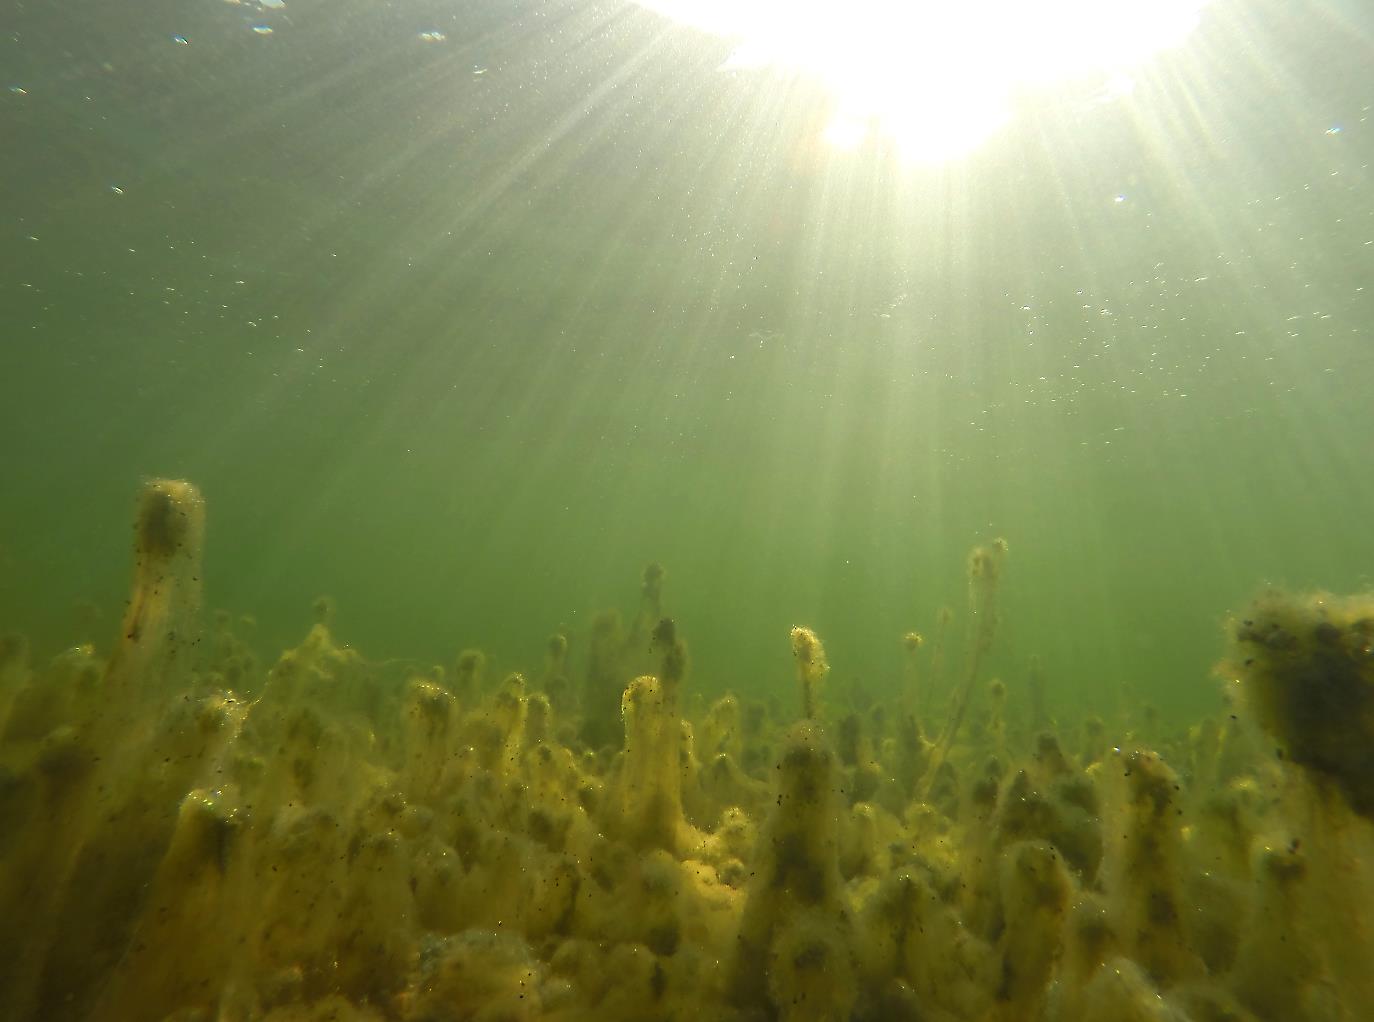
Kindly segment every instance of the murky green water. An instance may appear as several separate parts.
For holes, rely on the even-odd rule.
[[[640,566],[658,559],[703,691],[764,690],[788,684],[787,627],[804,620],[826,636],[836,677],[883,689],[900,671],[898,635],[963,602],[963,558],[973,542],[1003,534],[1011,547],[996,671],[1014,677],[1039,654],[1064,713],[1087,693],[1209,708],[1221,616],[1267,583],[1349,590],[1369,585],[1374,421],[1369,14],[1361,4],[1214,3],[1189,43],[1141,70],[1131,97],[1105,103],[1028,96],[1010,124],[971,155],[912,167],[879,142],[845,153],[820,140],[828,99],[819,85],[777,72],[717,71],[732,46],[633,7],[572,3],[198,3],[23,5],[7,14],[0,61],[3,242],[0,372],[0,618],[50,653],[80,638],[110,644],[128,575],[127,521],[138,480],[157,475],[195,479],[209,500],[208,602],[257,616],[264,653],[297,640],[320,592],[338,599],[340,636],[375,655],[439,660],[477,644],[511,667],[537,663],[544,636],[609,604],[632,605]]]
[[[146,0],[137,4],[24,2],[0,10],[0,923],[0,1018],[49,1022],[813,1022],[1353,1022],[1374,1017],[1374,472],[1374,6],[1354,0],[1111,3],[946,5],[554,0]],[[1170,12],[1198,25],[1151,58],[1119,64]]]

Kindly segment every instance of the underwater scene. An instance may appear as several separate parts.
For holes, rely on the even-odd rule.
[[[137,4],[21,2],[0,16],[0,1013],[6,1022],[1366,1022],[1374,1016],[1374,10],[1365,0],[793,0],[141,0]]]

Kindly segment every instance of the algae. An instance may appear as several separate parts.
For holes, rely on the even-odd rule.
[[[1234,651],[1221,670],[1236,713],[1183,725],[1090,714],[1077,728],[1053,719],[1049,674],[1034,660],[1015,676],[978,684],[997,629],[1004,543],[979,548],[970,559],[969,643],[945,712],[934,712],[950,615],[933,622],[934,642],[902,636],[891,702],[827,683],[832,664],[816,631],[799,625],[788,635],[800,697],[798,713],[732,694],[704,702],[658,566],[645,570],[636,618],[601,614],[585,636],[559,629],[534,670],[489,680],[483,653],[466,649],[448,667],[372,661],[336,636],[333,601],[320,599],[303,642],[265,667],[230,614],[200,620],[204,503],[190,483],[151,482],[137,513],[130,608],[109,652],[80,646],[38,667],[21,639],[0,642],[0,917],[18,922],[0,930],[0,1016],[17,1020],[375,1020],[908,1019],[923,1022],[1096,1022],[1107,1019],[1351,1022],[1374,1014],[1371,792],[1371,599],[1267,594],[1232,628]],[[1018,693],[1033,707],[1028,731],[1008,707]],[[578,685],[573,649],[587,641]]]

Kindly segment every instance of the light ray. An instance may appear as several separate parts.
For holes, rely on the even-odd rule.
[[[1033,4],[1004,0],[974,5],[863,0],[847,3],[821,0],[787,3],[771,0],[640,0],[641,4],[685,24],[730,39],[736,47],[721,69],[731,71],[770,69],[807,75],[822,82],[834,99],[834,115],[822,137],[840,149],[853,149],[873,135],[890,140],[909,159],[933,163],[971,153],[1011,120],[1019,97],[1028,90],[1050,90],[1063,85],[1090,86],[1103,98],[1130,93],[1132,72],[1157,54],[1181,44],[1197,26],[1205,0],[1097,0],[1054,0]]]

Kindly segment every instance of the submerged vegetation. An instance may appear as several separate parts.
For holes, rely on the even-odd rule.
[[[1155,719],[1057,725],[1046,708],[1044,668],[1031,663],[1021,678],[985,678],[1008,547],[998,539],[970,555],[965,647],[956,644],[958,616],[942,610],[929,635],[893,636],[902,683],[876,702],[833,683],[821,636],[800,625],[789,636],[800,691],[787,710],[732,693],[707,704],[694,694],[686,639],[666,610],[664,570],[646,568],[634,621],[607,612],[584,635],[553,634],[537,673],[491,678],[478,650],[425,672],[371,663],[332,634],[333,603],[321,599],[305,641],[265,667],[225,615],[201,620],[202,499],[188,482],[147,484],[136,519],[134,585],[120,635],[107,655],[82,645],[35,669],[22,639],[0,643],[0,919],[0,1016],[17,1020],[405,1020],[880,1019],[958,1022],[1149,1020],[1325,1022],[1374,1016],[1374,598],[1265,594],[1231,629],[1231,649],[1221,668],[1229,712],[1178,731]],[[1023,720],[1007,712],[1009,688],[1032,710]]]

